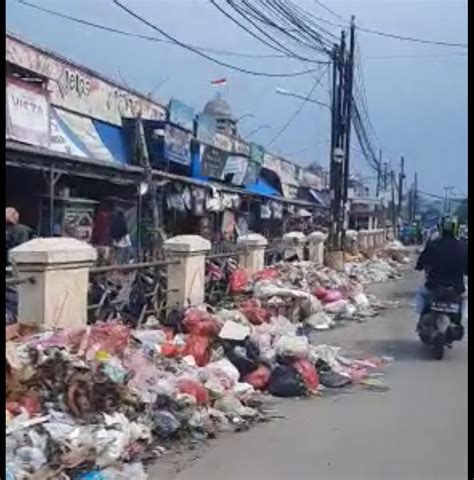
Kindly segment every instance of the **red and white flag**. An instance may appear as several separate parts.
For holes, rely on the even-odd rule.
[[[216,86],[222,86],[226,85],[227,81],[227,79],[225,78],[219,78],[221,79],[217,79],[210,81],[211,85]]]

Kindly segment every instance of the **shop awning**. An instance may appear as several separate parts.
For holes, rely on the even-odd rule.
[[[91,158],[102,161],[123,164],[127,164],[127,156],[125,143],[122,134],[121,128],[103,122],[79,115],[57,108],[53,108],[51,114],[51,136],[50,149],[56,152],[68,154],[83,158]]]
[[[329,206],[328,203],[321,192],[317,192],[317,191],[313,189],[309,189],[310,194],[311,196],[316,202],[319,206],[327,208]]]
[[[255,194],[264,196],[277,197],[281,197],[281,193],[269,184],[269,183],[262,179],[258,179],[256,183],[252,185],[246,185],[244,188],[247,192]]]

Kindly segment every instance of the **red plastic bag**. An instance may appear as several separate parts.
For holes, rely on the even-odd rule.
[[[187,394],[195,398],[198,405],[204,405],[209,403],[209,397],[208,393],[206,389],[203,385],[196,381],[191,379],[181,379],[177,381],[176,387],[180,393]]]
[[[254,325],[259,325],[263,323],[268,323],[272,317],[272,313],[267,309],[263,308],[260,303],[257,299],[249,299],[244,301],[240,305],[240,312]]]
[[[298,372],[302,377],[308,391],[315,391],[319,385],[319,377],[317,371],[315,367],[312,363],[305,359],[300,359],[295,361],[292,365]]]
[[[203,336],[214,337],[219,333],[219,325],[214,316],[204,311],[197,309],[189,309],[185,314],[183,321],[183,328],[186,333]]]
[[[261,365],[255,370],[244,377],[244,382],[248,383],[258,390],[265,390],[269,382],[271,374],[271,370],[265,365]]]
[[[319,300],[324,300],[326,297],[328,293],[328,291],[326,288],[322,287],[319,287],[315,289],[314,294]]]
[[[255,273],[254,277],[255,281],[267,280],[271,280],[279,278],[279,272],[275,268],[269,267],[271,268],[266,268]]]
[[[183,352],[183,349],[169,342],[166,342],[161,345],[161,350],[160,348],[161,355],[162,355],[168,358],[173,358],[181,356]]]
[[[229,286],[230,294],[237,294],[244,293],[248,283],[248,276],[247,272],[243,269],[238,268],[230,275]]]
[[[205,366],[209,361],[210,355],[210,341],[209,337],[205,336],[197,335],[190,335],[187,340],[185,345],[183,354],[193,356],[197,365],[201,367]]]

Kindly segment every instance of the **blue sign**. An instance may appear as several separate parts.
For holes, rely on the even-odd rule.
[[[175,99],[171,99],[169,105],[169,122],[170,122],[192,132],[194,123],[194,109],[191,107]]]
[[[165,128],[164,145],[163,155],[166,160],[188,166],[191,164],[191,134],[177,127],[167,124]]]
[[[196,137],[200,142],[205,143],[212,145],[214,143],[214,139],[216,131],[216,119],[213,115],[202,113],[198,115]]]

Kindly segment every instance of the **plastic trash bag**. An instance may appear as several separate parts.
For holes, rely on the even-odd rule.
[[[210,355],[210,342],[209,337],[205,336],[197,335],[190,335],[187,340],[183,351],[184,355],[189,355],[193,356],[198,366],[203,367],[208,363]]]
[[[211,338],[217,335],[220,329],[219,325],[215,317],[207,312],[196,308],[193,308],[186,311],[182,322],[183,330],[187,333],[194,335],[206,336]]]
[[[284,357],[307,358],[309,354],[309,345],[308,338],[304,336],[290,336],[282,336],[277,342],[275,346],[276,350],[278,356]]]
[[[292,365],[278,365],[272,372],[270,377],[268,390],[270,394],[279,397],[299,397],[307,394],[307,389],[304,381],[298,371]]]
[[[244,269],[238,268],[231,274],[229,281],[229,288],[230,294],[234,295],[244,293],[247,287],[249,279],[247,273]]]
[[[239,381],[240,375],[239,371],[232,362],[225,358],[224,359],[208,364],[206,368],[206,371],[215,376],[221,382],[222,386],[226,389],[230,389]]]
[[[172,437],[179,430],[180,426],[180,422],[171,412],[167,411],[155,411],[152,416],[153,428],[154,433],[161,439],[168,439]]]
[[[205,387],[200,383],[195,380],[191,379],[179,379],[176,383],[176,388],[180,393],[189,395],[193,397],[196,401],[198,405],[205,405],[209,403],[209,396],[207,391]]]
[[[242,342],[234,343],[236,342],[227,342],[224,347],[227,357],[237,369],[242,377],[256,369],[258,364],[259,356],[259,352],[258,347],[249,339],[247,339]]]
[[[298,372],[301,376],[305,384],[308,391],[312,392],[316,391],[319,385],[319,379],[317,371],[315,367],[312,363],[305,359],[300,359],[292,363],[292,365]]]
[[[257,299],[250,299],[240,303],[240,310],[245,317],[254,325],[259,325],[263,323],[268,323],[271,318],[271,312],[267,309],[262,307],[260,303]]]
[[[265,365],[260,365],[258,368],[244,377],[244,381],[249,384],[253,386],[257,390],[264,390],[267,388],[270,378],[271,374],[271,370]]]

